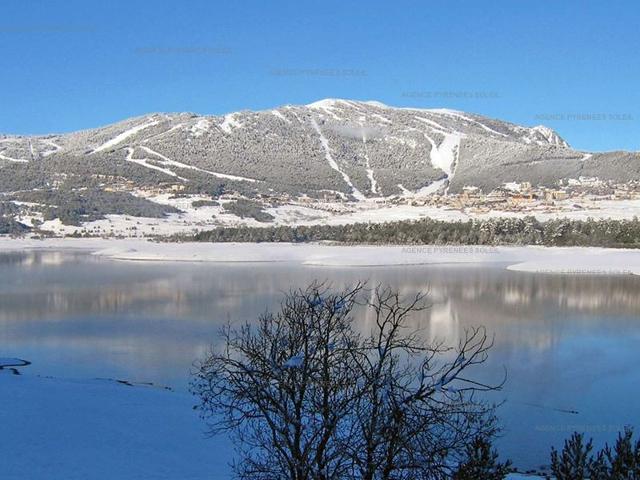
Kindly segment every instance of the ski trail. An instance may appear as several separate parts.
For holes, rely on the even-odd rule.
[[[445,135],[452,132],[451,131],[445,127],[444,127],[436,122],[429,119],[423,117],[415,116],[414,118],[419,121],[423,122],[430,126],[435,130],[444,135]]]
[[[393,122],[387,118],[379,114],[372,114],[372,116],[378,119],[383,122],[387,123],[388,124],[392,124]]]
[[[134,152],[134,148],[128,147],[127,152],[126,160],[130,162],[135,163],[144,167],[151,169],[156,170],[171,176],[187,182],[188,180],[184,178],[179,176],[174,172],[170,170],[148,163],[146,158],[140,159],[134,159],[133,156]]]
[[[460,113],[445,109],[435,109],[430,111],[448,115],[463,119],[468,122],[475,124],[479,126],[486,131],[503,137],[508,137],[508,135],[497,131],[478,121],[474,119]]]
[[[347,174],[341,170],[337,163],[331,154],[330,148],[328,142],[326,138],[322,133],[315,119],[312,119],[312,125],[320,137],[320,141],[325,152],[325,157],[331,168],[340,174],[347,185],[351,188],[353,196],[358,200],[365,200],[366,198],[353,184]]]
[[[144,150],[144,151],[161,159],[163,164],[169,166],[174,166],[180,168],[188,169],[204,173],[220,178],[238,181],[244,181],[253,183],[257,180],[250,178],[225,174],[210,171],[169,159],[169,158],[152,149],[145,146],[138,147]]]
[[[448,178],[452,178],[454,171],[453,172],[457,159],[457,155],[462,135],[458,133],[452,134],[445,134],[442,142],[438,146],[434,140],[427,135],[423,134],[430,143],[431,144],[430,159],[432,166],[445,172]]]
[[[403,195],[412,195],[412,192],[404,187],[402,184],[397,184],[397,187],[401,190]]]
[[[416,193],[416,195],[430,195],[436,193],[442,189],[447,187],[449,180],[447,176],[444,179],[437,180],[426,186],[419,189]]]
[[[5,156],[3,153],[0,153],[0,159],[8,161],[15,163],[28,163],[28,161],[27,159],[15,158]]]
[[[169,133],[182,127],[184,125],[181,123],[178,124],[165,131],[152,136],[142,140],[142,143],[145,143],[149,141],[165,135]]]
[[[112,147],[122,142],[128,138],[136,134],[140,131],[147,128],[158,124],[158,121],[153,121],[133,127],[125,131],[93,150],[91,153],[96,153]]]
[[[370,182],[370,189],[373,194],[379,194],[378,190],[377,183],[374,176],[374,171],[371,167],[370,165],[370,161],[367,153],[365,153],[366,166],[367,176]]]
[[[374,176],[374,170],[371,168],[370,161],[366,148],[366,138],[363,134],[363,141],[364,157],[366,162],[366,166],[367,176],[370,182],[370,191],[374,194],[378,194],[377,182]]]
[[[62,147],[54,142],[53,140],[46,139],[42,142],[49,146],[53,148],[53,150],[48,150],[41,153],[42,157],[46,157],[55,153],[58,151],[62,150]]]

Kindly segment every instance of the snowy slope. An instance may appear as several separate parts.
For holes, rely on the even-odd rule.
[[[25,181],[12,187],[29,189],[40,172],[53,179],[56,175],[89,175],[93,171],[102,174],[116,172],[138,185],[162,182],[226,182],[236,189],[236,182],[244,182],[243,192],[251,194],[271,192],[320,197],[330,194],[354,200],[414,192],[459,191],[464,185],[473,184],[489,190],[507,182],[529,181],[533,184],[552,184],[560,178],[577,178],[582,175],[631,180],[640,178],[640,154],[625,152],[597,154],[574,151],[555,131],[543,126],[525,127],[475,114],[447,109],[395,108],[378,102],[326,99],[306,105],[289,105],[270,110],[233,112],[222,116],[203,116],[190,113],[146,115],[100,128],[61,135],[36,137],[0,136],[0,166],[9,175]]]

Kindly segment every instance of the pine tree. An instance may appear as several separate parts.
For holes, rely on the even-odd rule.
[[[454,475],[453,480],[503,480],[511,471],[511,462],[508,460],[503,463],[498,462],[498,453],[493,449],[489,439],[478,435],[474,440],[466,449],[466,458]]]
[[[625,428],[624,433],[619,434],[613,451],[607,446],[603,452],[610,466],[609,478],[612,479],[628,480],[640,478],[640,439],[633,445],[633,431],[629,428]]]
[[[590,478],[590,473],[594,465],[594,460],[591,454],[593,448],[592,439],[585,444],[583,435],[579,433],[575,432],[569,440],[565,440],[565,444],[560,454],[555,448],[552,448],[551,455],[551,469],[554,475],[557,480],[585,480]]]

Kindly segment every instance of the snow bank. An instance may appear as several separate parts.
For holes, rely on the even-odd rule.
[[[546,249],[546,256],[507,266],[509,270],[540,273],[606,275],[616,274],[623,275],[640,275],[640,252],[636,250],[626,250],[587,248],[581,249],[577,256],[574,249]]]
[[[303,244],[271,243],[156,243],[141,239],[50,239],[42,240],[5,238],[0,238],[0,251],[36,249],[63,250],[67,249],[84,250],[103,257],[120,260],[141,261],[224,262],[228,263],[247,262],[288,262],[318,266],[350,267],[445,264],[498,264],[514,271],[565,274],[583,274],[640,275],[640,251],[636,250],[572,247],[502,247],[480,246],[347,246],[312,243]]]

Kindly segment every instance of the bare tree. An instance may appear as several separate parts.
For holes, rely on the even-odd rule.
[[[357,396],[351,419],[357,424],[359,434],[350,441],[351,457],[357,469],[357,477],[365,480],[418,478],[427,479],[449,478],[469,443],[478,435],[489,437],[496,433],[494,406],[476,398],[478,392],[499,389],[501,385],[493,386],[474,381],[466,376],[472,367],[485,362],[492,344],[483,328],[474,328],[466,331],[456,348],[446,347],[442,342],[426,343],[419,333],[408,329],[408,316],[425,308],[423,294],[418,294],[412,299],[403,301],[398,293],[388,288],[378,288],[368,305],[375,313],[375,327],[359,348],[352,351],[355,357],[359,376],[366,380],[363,395]]]
[[[471,368],[484,362],[491,344],[483,328],[468,330],[456,348],[447,348],[441,343],[428,343],[408,327],[409,316],[426,308],[422,294],[406,301],[389,288],[375,288],[370,301],[363,301],[364,285],[360,284],[335,293],[323,284],[315,283],[305,289],[293,291],[284,297],[279,313],[264,313],[255,325],[245,324],[238,328],[227,325],[223,330],[224,349],[212,352],[198,364],[191,389],[199,398],[198,410],[209,425],[211,434],[230,432],[235,438],[241,460],[234,467],[239,477],[245,479],[327,480],[332,479],[440,479],[451,475],[469,443],[478,435],[491,436],[496,432],[494,406],[476,398],[478,392],[499,389],[501,385],[494,386],[475,381],[467,376]],[[371,308],[376,323],[369,334],[359,333],[354,323],[353,311],[357,308]]]

